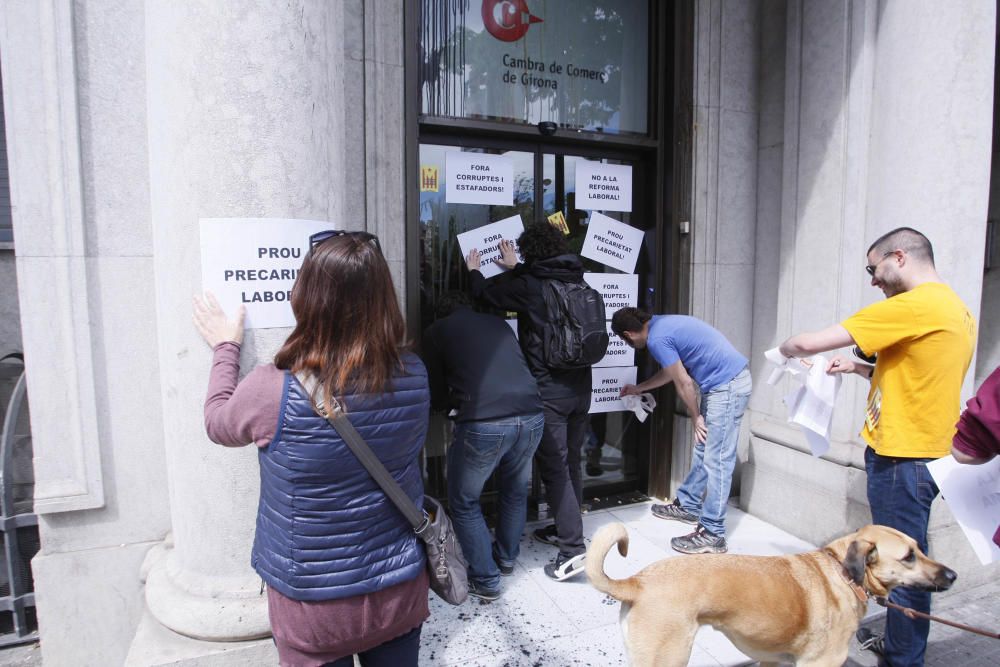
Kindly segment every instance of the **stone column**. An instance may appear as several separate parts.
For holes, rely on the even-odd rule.
[[[756,216],[758,117],[758,62],[759,2],[697,1],[694,20],[694,112],[692,198],[692,233],[681,240],[679,311],[700,318],[720,330],[740,352],[749,357],[753,314],[753,287]],[[670,493],[674,493],[690,469],[693,440],[690,420],[685,416],[674,419]]]
[[[269,635],[265,594],[249,562],[259,486],[255,447],[228,449],[210,443],[204,433],[202,407],[211,355],[191,324],[191,295],[200,291],[199,217],[277,217],[343,221],[344,146],[344,90],[343,3],[294,0],[278,3],[245,3],[237,1],[149,0],[145,4],[150,196],[153,237],[161,389],[172,522],[172,543],[149,568],[146,595],[149,612],[163,625],[178,633],[203,640],[232,641]],[[269,360],[288,330],[252,330],[245,339],[241,363],[244,371]],[[346,221],[349,228],[364,226],[364,221]]]
[[[993,110],[994,42],[996,3],[986,0],[971,0],[943,4],[930,0],[915,2],[888,2],[880,5],[872,96],[871,155],[868,184],[869,198],[867,236],[873,238],[895,226],[912,226],[927,235],[934,247],[937,267],[943,279],[952,286],[978,318],[983,278],[984,243],[989,191]],[[972,394],[972,370],[966,377],[965,396]]]

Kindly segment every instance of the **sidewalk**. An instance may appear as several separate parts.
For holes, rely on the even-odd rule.
[[[449,606],[431,594],[431,618],[424,624],[420,665],[429,667],[459,665],[486,667],[558,667],[576,665],[599,667],[626,665],[618,621],[619,603],[592,589],[583,575],[563,584],[547,579],[541,569],[555,554],[555,548],[525,538],[514,575],[503,579],[504,596],[489,604],[473,598],[460,607]],[[657,519],[649,513],[649,502],[586,513],[583,528],[588,539],[602,525],[616,520],[626,524],[630,534],[629,557],[623,560],[614,549],[606,560],[606,570],[612,577],[625,577],[664,557],[684,557],[669,549],[669,538],[689,532],[688,525]],[[981,667],[1000,665],[1000,641],[932,623],[925,667]],[[809,550],[815,547],[731,506],[727,520],[730,553],[769,555]],[[976,589],[940,599],[932,612],[947,619],[1000,632],[1000,581]],[[689,664],[696,667],[736,666],[751,663],[720,633],[706,627],[699,631]],[[43,663],[36,645],[0,649],[0,666],[34,667]],[[846,666],[873,667],[878,663],[873,653],[860,651],[853,641]],[[881,608],[871,605],[877,615],[864,624],[877,628],[882,626]],[[529,525],[526,535],[539,524]]]
[[[459,608],[449,606],[432,595],[430,620],[424,625],[420,664],[428,666],[463,665],[482,667],[554,667],[574,665],[610,666],[626,664],[618,621],[619,603],[591,588],[584,575],[562,584],[547,579],[541,569],[555,554],[555,549],[524,537],[514,576],[503,579],[504,593],[500,599],[489,604],[473,598]],[[649,513],[649,502],[585,514],[584,531],[588,539],[601,525],[618,520],[627,525],[630,537],[629,556],[623,560],[614,549],[606,560],[606,571],[613,577],[625,577],[664,557],[683,557],[669,548],[669,538],[690,532],[688,525],[657,519]],[[1000,664],[1000,642],[933,623],[926,667],[969,667]],[[809,550],[815,547],[731,506],[726,520],[730,553],[769,555]],[[948,598],[933,611],[955,621],[986,628],[1000,629],[1000,582]],[[700,667],[718,667],[752,663],[719,632],[704,626],[698,633],[689,665]],[[861,652],[854,642],[847,665],[865,667],[877,665],[876,657],[869,652]],[[869,621],[873,627],[881,627],[881,608],[873,606],[879,613]]]

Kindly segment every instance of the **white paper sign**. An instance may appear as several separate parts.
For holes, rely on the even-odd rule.
[[[607,367],[630,366],[634,366],[634,348],[627,345],[623,339],[616,335],[611,330],[611,323],[607,322],[607,330],[609,337],[609,345],[605,356],[593,367]]]
[[[524,230],[523,224],[519,215],[515,215],[508,218],[456,235],[463,258],[475,247],[481,254],[481,264],[480,271],[486,279],[506,271],[493,261],[500,258],[499,244],[502,239],[510,240],[515,242]],[[519,248],[515,245],[519,261],[523,261],[520,255]]]
[[[308,237],[315,232],[337,228],[331,222],[291,219],[235,218],[200,219],[202,287],[215,295],[227,314],[233,316],[241,304],[247,307],[245,329],[289,327],[295,324],[290,305],[291,290],[309,246]]]
[[[592,398],[589,413],[628,411],[619,395],[623,386],[627,384],[636,384],[637,367],[592,368]]]
[[[447,203],[456,203],[512,206],[514,199],[513,164],[511,159],[503,156],[466,152],[447,152],[446,157],[446,189],[445,194]]]
[[[787,372],[795,381],[797,386],[783,399],[788,409],[788,421],[801,426],[814,457],[824,456],[830,448],[830,434],[832,426],[832,416],[842,379],[842,374],[828,375],[825,371],[829,361],[822,355],[814,355],[806,359],[786,358],[777,347],[765,351],[765,357],[774,367],[767,381],[769,385],[775,385]]]
[[[1000,548],[991,540],[1000,524],[1000,456],[982,465],[961,465],[950,455],[928,463],[927,468],[934,479],[951,511],[980,561],[983,565],[1000,561]]]
[[[630,212],[632,208],[632,167],[628,165],[614,165],[591,161],[578,161],[576,167],[576,208],[583,210],[600,210]]]
[[[580,254],[586,257],[629,274],[633,273],[643,239],[643,231],[620,222],[599,213],[591,213],[587,235]]]
[[[617,310],[627,307],[636,307],[638,303],[638,276],[634,274],[592,273],[584,273],[584,280],[592,287],[601,293],[604,302],[607,319],[611,319]]]

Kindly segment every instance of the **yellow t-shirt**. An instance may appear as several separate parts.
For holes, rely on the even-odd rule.
[[[866,419],[860,435],[879,455],[915,458],[936,458],[948,455],[960,412],[960,390],[973,354],[976,331],[974,319],[966,306],[950,287],[941,283],[923,283],[915,288],[864,308],[841,323],[866,355],[878,354],[866,407]]]

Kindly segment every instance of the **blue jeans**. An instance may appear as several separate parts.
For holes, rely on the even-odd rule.
[[[926,468],[926,463],[932,459],[901,458],[885,457],[877,454],[869,447],[865,452],[867,479],[867,492],[873,523],[892,527],[908,535],[916,541],[923,552],[927,552],[927,531],[931,504],[938,493],[938,488]],[[888,609],[883,649],[885,661],[893,667],[923,666],[929,626],[929,620],[911,620],[900,611]],[[894,590],[889,597],[889,601],[926,613],[930,611],[931,595],[927,592],[901,587]]]
[[[542,435],[544,424],[543,413],[515,417],[494,421],[463,422],[456,424],[453,442],[447,454],[448,497],[452,523],[468,564],[468,576],[479,586],[491,590],[499,588],[500,571],[493,559],[491,537],[480,507],[480,497],[485,483],[495,470],[499,471],[499,514],[496,529],[497,555],[501,562],[512,565],[519,554],[520,541],[526,521],[528,486],[530,479],[531,461]]]
[[[728,382],[721,384],[702,396],[701,413],[706,422],[707,436],[705,443],[696,443],[693,452],[691,469],[677,493],[677,498],[682,508],[700,517],[700,523],[706,531],[716,536],[724,536],[726,511],[736,459],[738,437],[742,418],[752,392],[752,379],[748,370],[744,369]]]

